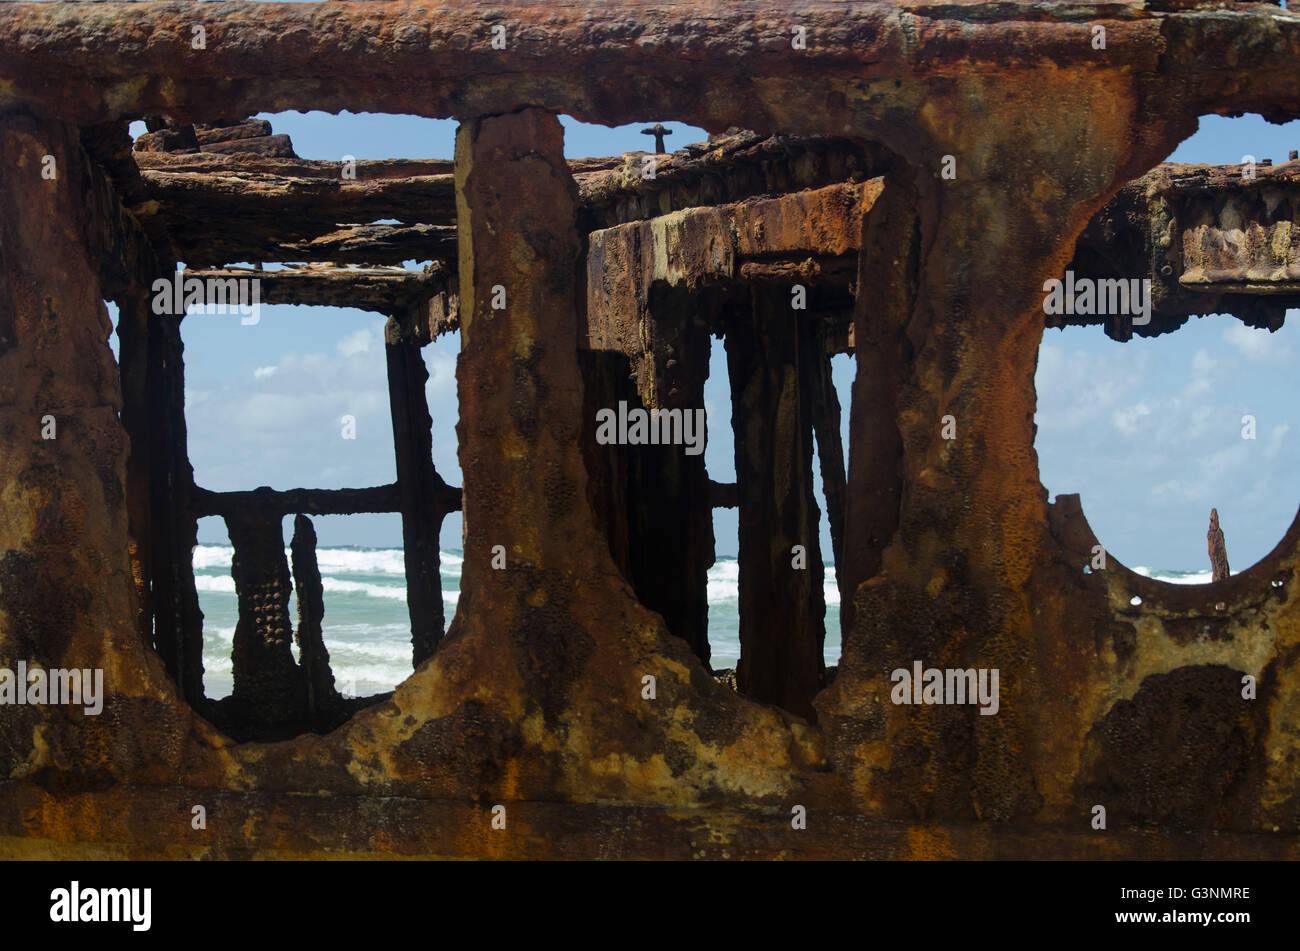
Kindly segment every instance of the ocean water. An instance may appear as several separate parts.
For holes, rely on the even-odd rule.
[[[324,589],[323,635],[340,693],[363,696],[392,689],[411,673],[411,646],[402,550],[352,547],[320,548],[316,551]],[[238,608],[231,571],[232,547],[200,544],[192,553],[195,579],[204,621],[205,693],[214,700],[228,695],[232,689],[231,653]],[[712,666],[716,669],[734,667],[739,659],[738,620],[738,564],[735,558],[719,557],[708,573],[709,627]],[[835,585],[833,566],[826,566],[826,664],[837,664],[840,653],[839,624],[839,594]],[[458,601],[463,556],[457,551],[441,551],[441,571],[446,618],[449,625]],[[291,599],[290,616],[297,623],[296,591]]]
[[[339,690],[346,695],[361,696],[390,690],[411,674],[410,633],[402,550],[352,547],[320,548],[316,551],[324,589],[323,635]],[[238,609],[231,570],[232,547],[200,544],[193,552],[195,579],[204,619],[205,693],[214,700],[228,695],[232,690],[231,652]],[[716,669],[735,667],[739,657],[738,622],[738,563],[735,558],[719,557],[708,573],[709,627],[712,666]],[[825,663],[838,664],[840,653],[839,620],[839,593],[835,584],[833,566],[825,566],[826,627]],[[444,603],[448,625],[457,605],[463,559],[461,552],[442,551],[441,564]],[[1171,582],[1195,584],[1210,582],[1210,572],[1167,572],[1138,567],[1136,572]],[[290,606],[290,617],[297,621],[296,591]]]
[[[1186,584],[1209,584],[1212,580],[1212,571],[1208,570],[1200,571],[1168,571],[1152,569],[1145,566],[1137,566],[1132,570],[1138,574],[1171,583]]]

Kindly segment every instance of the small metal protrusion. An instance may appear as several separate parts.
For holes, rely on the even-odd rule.
[[[655,144],[656,154],[665,154],[664,136],[673,134],[671,130],[665,127],[661,123],[657,123],[653,126],[642,130],[640,134],[654,136],[655,140]]]
[[[1160,269],[1160,274],[1164,277],[1170,277],[1173,272],[1173,267],[1169,264],[1164,264]]]

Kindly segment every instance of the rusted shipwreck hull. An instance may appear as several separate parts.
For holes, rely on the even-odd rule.
[[[1088,573],[1098,547],[1076,497],[1047,498],[1034,455],[1034,368],[1046,324],[1099,322],[1116,338],[1173,331],[1191,315],[1224,310],[1273,330],[1300,299],[1300,164],[1238,171],[1155,165],[1210,112],[1300,117],[1300,15],[1265,4],[569,3],[354,4],[5,3],[0,18],[0,664],[104,670],[103,712],[53,705],[0,706],[0,856],[962,857],[1300,857],[1300,520],[1259,564],[1214,585],[1178,588],[1136,575],[1114,559]],[[153,313],[151,286],[185,260],[196,278],[247,279],[231,262],[306,261],[309,266],[260,274],[268,302],[351,304],[384,313],[398,481],[389,487],[214,493],[195,485],[186,452],[181,319]],[[415,669],[391,696],[351,702],[336,691],[323,642],[311,515],[373,511],[402,513]],[[295,159],[288,140],[238,117],[290,109],[380,111],[460,119],[455,162],[359,162],[351,179],[335,164]],[[700,406],[712,337],[724,339],[733,396],[738,481],[720,486],[680,447],[610,447],[595,440],[595,411],[619,403],[665,411]],[[230,528],[240,609],[233,697],[216,704],[203,697],[200,615],[190,562],[197,517],[217,514]],[[716,505],[740,507],[742,660],[733,690],[710,675],[705,594]],[[560,113],[609,124],[664,117],[737,133],[657,159],[564,160]],[[460,490],[445,483],[429,461],[429,422],[420,346],[458,329]],[[1152,280],[1152,320],[1044,317],[1043,284],[1069,267],[1086,276]],[[892,703],[891,670],[924,666],[999,671],[999,707]],[[825,672],[813,448],[821,461],[843,607],[843,656],[834,680]],[[465,518],[463,586],[454,618],[442,615],[437,530],[458,509]],[[851,350],[857,363],[845,461],[828,357]],[[119,305],[120,366],[107,348],[106,298]],[[149,151],[132,151],[127,122],[153,116]],[[291,571],[279,525],[296,514]],[[296,632],[287,612],[291,585],[303,605]],[[394,266],[412,257],[435,262],[418,274]]]

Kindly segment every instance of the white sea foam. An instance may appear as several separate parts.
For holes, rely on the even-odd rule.
[[[405,607],[404,567],[401,549],[320,549],[318,555],[326,597],[323,633],[338,687],[354,695],[367,695],[392,689],[411,674],[409,619]],[[216,699],[231,693],[234,598],[234,583],[230,573],[231,547],[202,545],[194,550],[195,581],[209,616],[204,632],[205,685],[208,696]],[[719,558],[707,573],[712,661],[713,668],[735,667],[738,661],[737,616],[739,565],[735,558]],[[826,566],[825,593],[827,613],[826,663],[837,663],[839,653],[838,627],[833,614],[841,604],[832,566]],[[442,551],[441,563],[448,623],[457,606],[463,555]],[[1173,572],[1137,567],[1138,574],[1178,584],[1205,584],[1211,580],[1210,572]]]
[[[379,574],[404,576],[405,572],[403,553],[400,549],[383,549],[371,550],[319,548],[317,552],[317,561],[322,573],[361,574]]]
[[[408,677],[412,670],[409,624],[392,623],[382,624],[362,623],[331,625],[327,616],[322,630],[338,690],[358,696],[389,690]],[[209,698],[219,699],[230,694],[233,688],[233,670],[231,658],[234,627],[212,627],[205,629],[204,675],[205,693]]]
[[[378,679],[386,679],[390,685],[399,682],[412,672],[412,648],[408,633],[407,642],[393,646],[391,650],[376,650],[373,645],[368,645],[366,650],[357,649],[358,645],[352,645],[346,649],[337,644],[329,650],[331,667],[338,678],[375,679],[359,671],[364,669],[372,673],[377,672],[384,675]]]
[[[325,592],[336,594],[360,594],[368,597],[399,601],[404,601],[407,596],[406,584],[390,585],[355,581],[326,575],[322,577],[322,585]],[[206,593],[235,595],[234,578],[228,575],[195,575],[196,591]],[[444,590],[442,594],[444,603],[455,606],[458,602],[459,590]]]
[[[378,549],[332,548],[320,547],[316,552],[318,566],[323,574],[340,574],[359,575],[372,574],[405,576],[404,552],[400,549]],[[191,558],[195,572],[216,569],[230,570],[234,550],[229,546],[197,545]],[[442,552],[440,557],[444,566],[458,569],[464,558],[453,553]],[[286,560],[291,557],[290,549],[285,548]]]
[[[729,602],[733,603],[738,602],[739,595],[738,590],[738,583],[716,580],[709,576],[707,580],[707,598],[710,604],[724,603]]]
[[[228,649],[233,643],[234,626],[219,627],[211,624],[205,624],[203,634],[206,648],[209,642],[215,642],[216,646]],[[229,657],[224,661],[229,664]]]
[[[396,600],[405,600],[407,593],[405,585],[395,586],[361,582],[356,582],[327,575],[322,577],[323,589],[328,593],[359,593],[378,598],[388,598]]]
[[[739,563],[734,559],[718,559],[707,573],[707,597],[710,604],[737,603],[739,599]],[[826,566],[824,577],[824,599],[827,606],[838,606],[840,602],[840,594],[836,584],[833,566]]]
[[[1133,570],[1137,573],[1146,577],[1170,583],[1191,585],[1196,584],[1208,584],[1212,582],[1212,571],[1191,572],[1165,571],[1137,565]]]
[[[228,546],[197,545],[193,551],[192,562],[195,572],[215,568],[223,568],[229,570],[233,556],[233,548]]]

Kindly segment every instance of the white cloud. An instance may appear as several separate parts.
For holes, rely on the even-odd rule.
[[[1202,568],[1205,524],[1211,506],[1232,519],[1229,550],[1234,567],[1252,564],[1275,544],[1296,511],[1296,492],[1289,474],[1300,461],[1300,443],[1293,437],[1300,349],[1300,318],[1274,335],[1244,327],[1234,317],[1216,317],[1192,322],[1175,335],[1120,345],[1088,336],[1085,330],[1046,336],[1041,348],[1036,384],[1038,399],[1036,446],[1043,483],[1052,494],[1078,491],[1097,537],[1123,562],[1167,568]],[[1267,415],[1260,415],[1258,441],[1241,440],[1241,416],[1267,406]]]
[[[333,353],[286,351],[274,365],[252,365],[246,370],[259,384],[253,389],[228,378],[217,381],[208,400],[196,401],[187,407],[191,453],[199,483],[218,491],[251,488],[265,483],[280,489],[306,485],[328,488],[382,484],[394,480],[395,468],[384,355],[375,345],[375,328],[348,329]],[[357,439],[342,439],[340,419],[343,415],[355,416]]]
[[[1285,438],[1291,427],[1287,422],[1272,427],[1265,452],[1265,459],[1272,461],[1277,459],[1283,448]]]
[[[1268,330],[1251,328],[1235,320],[1224,329],[1223,339],[1245,357],[1251,363],[1276,365],[1292,360],[1291,347],[1284,342],[1278,340]]]
[[[372,341],[372,333],[370,328],[363,328],[339,340],[337,347],[338,352],[345,357],[350,357],[357,354],[369,352]]]
[[[1052,428],[1058,431],[1086,428],[1112,414],[1116,407],[1140,388],[1148,373],[1148,355],[1144,352],[1133,350],[1114,350],[1104,353],[1077,350],[1067,354],[1064,348],[1046,342],[1041,346],[1035,383],[1038,396],[1036,419],[1051,420]]]
[[[1113,421],[1116,428],[1125,435],[1132,436],[1137,434],[1140,421],[1152,415],[1153,410],[1145,400],[1130,407],[1114,412]]]
[[[1240,440],[1237,444],[1210,454],[1201,460],[1200,465],[1202,472],[1212,480],[1221,481],[1227,476],[1237,470],[1242,468],[1249,462],[1250,448],[1247,441]]]

